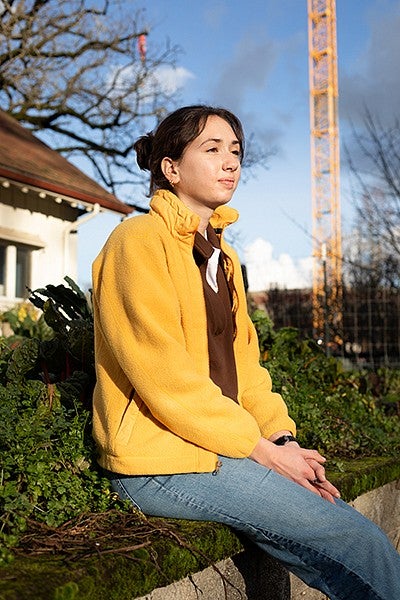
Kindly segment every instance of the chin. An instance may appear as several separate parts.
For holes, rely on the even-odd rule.
[[[221,206],[223,206],[229,203],[230,202],[230,198],[228,199],[223,199],[215,200],[214,202],[210,202],[209,207],[210,208],[214,210]]]

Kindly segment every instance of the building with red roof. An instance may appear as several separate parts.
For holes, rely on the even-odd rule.
[[[76,281],[77,277],[77,232],[81,224],[105,211],[120,214],[122,219],[133,213],[134,208],[121,201],[44,143],[5,112],[0,111],[0,311],[9,308],[27,296],[27,288],[34,289],[53,283],[61,283],[66,274]]]

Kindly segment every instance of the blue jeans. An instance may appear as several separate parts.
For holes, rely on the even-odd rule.
[[[313,493],[249,459],[234,459],[221,457],[222,466],[218,472],[181,474],[162,476],[131,476],[110,474],[113,489],[123,498],[128,499],[145,514],[162,517],[221,522],[244,534],[266,552],[276,558],[307,584],[323,592],[332,600],[400,600],[400,556],[382,531],[374,524],[341,500],[333,504]]]

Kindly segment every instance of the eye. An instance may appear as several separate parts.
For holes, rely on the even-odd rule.
[[[207,148],[207,152],[218,152],[218,148],[214,146],[208,149]]]

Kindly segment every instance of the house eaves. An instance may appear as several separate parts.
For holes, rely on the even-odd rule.
[[[10,184],[18,185],[23,189],[25,185],[30,189],[53,196],[57,201],[61,200],[82,205],[85,211],[90,210],[97,204],[104,210],[127,216],[134,211],[133,207],[121,201],[67,160],[36,137],[5,112],[0,111],[0,177],[5,187]]]

